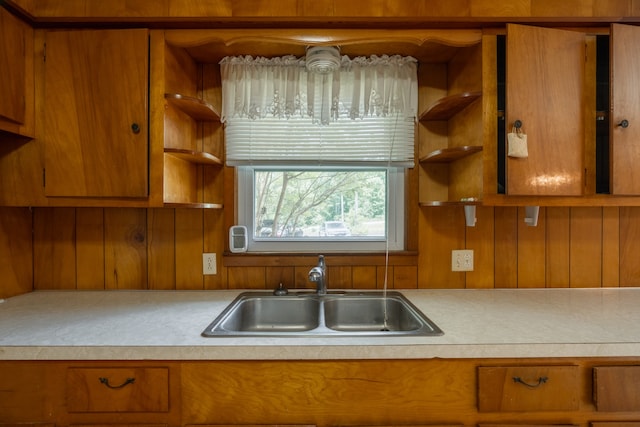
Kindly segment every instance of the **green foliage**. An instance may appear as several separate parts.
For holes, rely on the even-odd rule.
[[[297,237],[318,235],[316,230],[326,221],[343,220],[352,229],[353,235],[370,235],[368,223],[385,221],[386,191],[386,173],[385,169],[351,170],[255,170],[255,184],[256,230],[264,236],[270,231],[272,237],[287,236]]]

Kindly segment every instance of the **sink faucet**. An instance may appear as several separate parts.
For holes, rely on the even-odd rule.
[[[327,293],[326,274],[326,267],[323,255],[318,255],[318,264],[310,270],[308,276],[310,281],[316,282],[317,294],[320,295],[324,295]]]

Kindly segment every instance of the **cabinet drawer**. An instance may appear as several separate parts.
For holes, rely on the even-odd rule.
[[[68,368],[66,380],[67,392],[67,403],[69,412],[168,412],[169,402],[168,368]]]
[[[640,366],[606,366],[593,368],[594,388],[594,399],[596,407],[598,411],[640,411]]]
[[[579,405],[579,368],[575,366],[533,366],[521,367],[516,366],[512,367],[478,367],[478,407],[480,412],[538,411],[564,411],[577,410]]]

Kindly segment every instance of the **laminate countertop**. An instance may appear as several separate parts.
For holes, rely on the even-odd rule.
[[[445,332],[443,336],[423,337],[322,337],[209,338],[201,336],[201,332],[242,291],[37,291],[0,301],[0,360],[288,360],[367,359],[552,357],[640,357],[640,288],[580,289],[402,290],[403,294]]]

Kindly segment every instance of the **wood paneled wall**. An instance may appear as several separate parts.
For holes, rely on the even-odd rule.
[[[280,281],[288,287],[312,287],[306,275],[315,260],[314,256],[265,257],[263,262],[252,259],[250,267],[223,255],[226,238],[221,210],[199,209],[89,208],[0,208],[0,267],[3,277],[0,283],[0,298],[35,290],[62,289],[197,289],[274,288]],[[465,227],[462,207],[430,207],[420,209],[418,228],[419,240],[419,255],[397,255],[389,267],[388,286],[397,289],[420,288],[594,287],[640,286],[640,207],[541,207],[538,226],[530,227],[524,224],[524,207],[478,207],[476,227]],[[379,257],[330,255],[328,259],[330,288],[380,288],[384,285],[385,268]],[[474,249],[474,272],[450,272],[452,249]],[[216,252],[218,256],[218,275],[202,276],[202,252]]]

